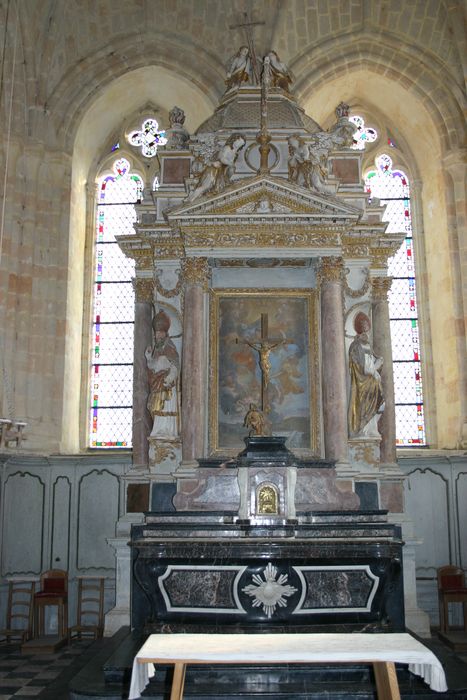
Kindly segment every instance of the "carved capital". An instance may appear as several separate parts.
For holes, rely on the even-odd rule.
[[[136,302],[142,302],[151,303],[153,302],[154,288],[154,283],[152,278],[135,278],[133,281],[133,286],[135,293],[136,298]]]
[[[208,287],[208,283],[210,271],[207,259],[208,258],[202,257],[196,258],[185,258],[182,263],[183,277],[186,284],[192,284],[200,286],[206,291]]]
[[[372,299],[375,301],[387,301],[387,296],[392,284],[393,278],[387,276],[385,277],[377,277],[373,278],[371,282],[372,286]]]
[[[318,275],[319,280],[321,284],[325,282],[343,282],[345,278],[344,266],[342,257],[333,256],[329,256],[321,259]]]

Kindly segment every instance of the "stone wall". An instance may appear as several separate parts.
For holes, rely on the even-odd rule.
[[[3,89],[0,108],[5,128],[0,158],[5,206],[1,219],[0,316],[4,380],[1,391],[2,415],[28,421],[26,448],[36,453],[77,452],[86,446],[89,329],[89,295],[92,253],[94,178],[125,118],[149,103],[166,114],[176,103],[185,110],[190,132],[211,113],[224,87],[224,66],[244,40],[241,31],[229,29],[238,16],[236,3],[180,0],[174,3],[104,2],[87,5],[61,0],[50,7],[46,0],[38,0],[32,8],[21,5],[2,20],[7,26]],[[259,56],[272,46],[295,72],[295,91],[308,113],[325,127],[332,118],[334,105],[344,98],[356,109],[379,116],[401,144],[394,161],[401,160],[419,191],[416,238],[429,444],[441,448],[457,448],[465,442],[466,376],[464,311],[467,303],[465,239],[464,89],[462,68],[467,52],[462,26],[463,5],[453,0],[400,2],[317,2],[263,0],[254,4],[254,19],[266,22],[253,30]]]

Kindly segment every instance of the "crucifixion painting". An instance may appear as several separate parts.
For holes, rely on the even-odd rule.
[[[261,372],[261,411],[265,414],[269,414],[271,409],[268,398],[268,389],[269,385],[271,368],[270,354],[277,346],[290,344],[294,341],[286,338],[272,338],[268,336],[268,313],[261,313],[261,337],[256,340],[242,339],[236,338],[236,343],[244,343],[250,347],[258,353],[259,365]]]
[[[313,360],[316,356],[317,335],[314,331],[315,317],[315,297],[307,291],[287,290],[281,292],[254,294],[238,291],[220,291],[213,294],[213,307],[211,333],[211,363],[212,391],[210,395],[210,438],[213,450],[226,452],[229,448],[241,447],[246,433],[245,428],[250,428],[250,433],[259,435],[258,428],[276,435],[287,435],[292,447],[312,450],[318,413],[317,396],[319,383],[317,365]],[[264,428],[255,419],[255,426],[243,422],[247,414],[256,418],[259,411],[264,418]]]

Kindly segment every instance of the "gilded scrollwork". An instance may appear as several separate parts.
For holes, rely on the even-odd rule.
[[[141,247],[137,248],[128,246],[124,244],[120,243],[120,246],[127,257],[132,258],[135,262],[135,268],[137,271],[144,270],[149,270],[153,268],[154,252],[151,247]]]
[[[193,284],[201,286],[206,291],[208,287],[208,283],[210,272],[210,270],[207,258],[203,257],[196,257],[192,258],[185,258],[182,263],[183,277],[185,284]]]
[[[161,442],[157,440],[153,441],[154,449],[154,463],[159,464],[167,460],[175,461],[176,455],[174,448],[178,444],[175,441],[173,445],[167,442]]]
[[[188,247],[259,247],[263,248],[274,247],[334,247],[339,245],[339,232],[323,229],[312,229],[304,227],[295,232],[290,225],[274,226],[274,230],[269,226],[238,226],[226,228],[220,227],[187,229],[185,236],[185,242]]]
[[[176,259],[182,257],[184,253],[183,245],[178,239],[177,241],[168,243],[164,242],[160,243],[156,242],[154,248],[154,258],[157,260],[172,259]]]

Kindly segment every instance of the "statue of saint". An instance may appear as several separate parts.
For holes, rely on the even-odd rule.
[[[235,171],[234,165],[239,152],[244,146],[246,142],[242,134],[237,133],[233,133],[227,140],[225,144],[215,154],[213,158],[208,160],[200,169],[196,184],[187,197],[188,201],[192,201],[210,192],[221,192],[231,181],[232,176]]]
[[[155,338],[153,347],[148,347],[145,352],[148,372],[148,379],[150,391],[147,403],[147,407],[153,419],[153,425],[151,437],[174,438],[178,436],[178,381],[180,370],[180,360],[178,352],[168,333],[170,326],[170,319],[162,309],[154,317],[153,322],[154,338]]]
[[[250,79],[251,67],[251,62],[249,50],[247,46],[241,46],[237,53],[232,59],[227,73],[227,77],[225,81],[227,89],[247,83]]]
[[[351,344],[349,350],[349,363],[351,379],[351,389],[349,409],[349,431],[351,436],[375,437],[379,435],[377,428],[377,421],[384,408],[384,401],[380,371],[383,363],[383,358],[374,356],[368,336],[371,325],[368,316],[361,311],[355,316],[354,327],[357,334]]]
[[[266,424],[264,415],[257,407],[255,403],[250,403],[249,409],[246,414],[244,420],[244,427],[249,428],[249,436],[264,436]]]
[[[280,59],[278,55],[275,51],[271,51],[267,54],[270,63],[271,81],[271,87],[278,87],[289,92],[289,86],[292,81],[293,83],[293,75],[284,63]]]

